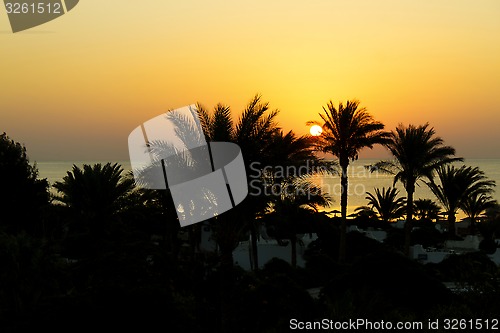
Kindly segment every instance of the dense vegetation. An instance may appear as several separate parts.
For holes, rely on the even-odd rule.
[[[256,96],[233,124],[229,107],[219,105],[211,112],[199,106],[207,139],[233,141],[241,146],[247,166],[256,161],[274,168],[306,165],[305,161],[314,161],[299,175],[277,177],[262,173],[259,185],[308,190],[315,195],[301,196],[285,191],[277,195],[251,196],[234,209],[208,221],[218,246],[215,252],[200,251],[201,224],[180,228],[169,192],[136,188],[133,177],[116,164],[74,166],[61,181],[53,185],[58,195],[50,195],[48,181],[38,178],[37,165],[30,164],[25,147],[3,134],[0,138],[0,268],[0,332],[48,331],[52,332],[108,330],[145,331],[159,329],[169,332],[288,332],[290,320],[311,321],[326,318],[338,321],[361,318],[390,321],[424,321],[439,318],[495,318],[500,312],[499,268],[485,255],[496,250],[495,238],[500,231],[500,218],[491,194],[493,185],[478,168],[456,168],[448,165],[456,159],[452,148],[444,145],[428,125],[403,127],[389,133],[354,101],[336,108],[331,102],[322,116],[326,130],[322,141],[283,132],[274,121],[276,114]],[[317,209],[336,200],[313,186],[308,177],[320,164],[322,172],[335,173],[336,166],[320,160],[313,154],[316,149],[332,152],[339,157],[343,185],[347,186],[346,167],[361,149],[378,143],[386,145],[395,156],[395,162],[382,162],[372,167],[392,172],[411,196],[416,181],[426,180],[451,220],[459,208],[473,219],[468,232],[483,235],[482,251],[449,258],[438,264],[423,265],[403,255],[410,244],[438,247],[447,239],[460,237],[453,230],[440,234],[434,227],[440,208],[432,199],[409,201],[392,188],[367,193],[367,203],[353,219],[347,219],[344,206],[341,217],[331,217]],[[257,256],[256,240],[263,225],[273,237],[291,242],[290,263],[275,258],[262,268],[255,260],[250,272],[233,265],[232,253],[240,240],[252,239],[252,255]],[[306,268],[296,267],[296,234],[313,232],[319,236],[305,252]],[[355,232],[345,232],[349,225],[387,230],[388,238],[382,243]],[[402,230],[391,227],[392,221],[410,214],[413,229]],[[342,132],[344,124],[357,117],[361,131]],[[454,282],[463,288],[452,293],[442,282]],[[316,288],[321,291],[316,298],[309,291]],[[347,205],[347,198],[342,194],[342,206]],[[486,212],[487,219],[478,220]]]

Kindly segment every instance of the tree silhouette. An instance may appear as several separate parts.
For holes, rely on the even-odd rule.
[[[270,151],[272,138],[279,130],[275,120],[279,110],[270,110],[269,103],[261,101],[261,96],[256,95],[250,101],[240,115],[237,121],[233,121],[230,107],[222,104],[217,104],[212,112],[206,109],[198,103],[197,110],[200,117],[201,126],[207,142],[222,141],[237,143],[241,149],[246,169],[248,183],[255,179],[260,178],[262,168],[270,163],[270,159],[274,154]],[[256,218],[265,208],[269,199],[262,195],[249,195],[237,206],[221,215],[211,219],[214,232],[214,238],[218,244],[221,254],[220,258],[221,282],[221,316],[222,331],[229,331],[228,324],[230,320],[231,305],[229,301],[234,285],[233,258],[232,254],[245,230],[250,230],[253,269],[258,270],[258,257],[257,240],[258,234],[258,225]],[[257,185],[262,189],[262,184],[259,179]]]
[[[134,189],[134,180],[130,177],[124,177],[122,167],[116,163],[114,164],[108,163],[104,165],[98,163],[92,166],[86,164],[81,168],[73,164],[73,167],[62,180],[55,183],[54,187],[59,193],[56,199],[74,211],[92,218],[96,217],[109,216],[118,213],[127,207],[124,202]]]
[[[62,204],[62,210],[66,217],[67,230],[64,242],[68,256],[73,257],[97,256],[103,248],[111,248],[113,243],[120,232],[115,229],[123,227],[122,218],[127,216],[129,210],[136,208],[131,205],[133,201],[130,197],[135,189],[132,176],[122,176],[123,170],[120,165],[108,163],[106,164],[83,165],[83,169],[74,165],[71,171],[67,172],[62,181],[56,182],[53,186],[58,192],[55,196],[56,202]],[[90,238],[94,241],[89,242]]]
[[[476,225],[478,217],[487,210],[494,207],[498,204],[489,194],[483,193],[475,193],[465,198],[466,199],[462,202],[461,209],[466,215],[470,220],[470,228],[471,234],[476,234]]]
[[[416,199],[418,200],[414,200],[414,216],[418,217],[420,220],[431,219],[437,219],[440,211],[441,209],[435,202],[429,199]]]
[[[279,110],[270,110],[268,102],[261,102],[261,95],[254,95],[235,123],[233,120],[230,107],[222,104],[217,104],[211,113],[201,105],[197,104],[198,114],[200,115],[201,125],[207,141],[223,141],[237,143],[241,149],[247,173],[248,183],[259,177],[262,167],[268,165],[273,154],[270,150],[273,137],[280,131],[275,121]],[[235,239],[239,239],[238,232],[242,232],[246,228],[250,229],[253,264],[253,269],[259,269],[257,242],[258,226],[255,219],[258,213],[264,210],[269,199],[262,196],[248,195],[245,200],[232,210],[239,212],[239,218],[234,223],[240,226],[235,230],[235,225],[231,226],[229,234],[234,235]],[[223,231],[219,230],[216,234],[216,238],[222,238]],[[216,227],[220,229],[224,223]],[[223,241],[227,243],[234,243],[230,241]],[[225,247],[229,252],[229,247]]]
[[[375,121],[365,108],[359,108],[359,101],[355,100],[350,100],[344,105],[342,102],[336,107],[331,100],[319,115],[323,122],[313,121],[308,122],[308,124],[316,124],[322,126],[322,131],[321,135],[317,137],[317,149],[324,152],[330,153],[338,158],[341,170],[341,226],[339,256],[339,262],[344,261],[346,256],[346,227],[348,196],[348,175],[347,170],[350,162],[358,159],[359,151],[365,148],[372,148],[376,144],[383,144],[387,142],[388,132],[383,132],[384,126],[381,122]]]
[[[455,224],[457,211],[464,206],[466,199],[476,195],[486,195],[491,193],[495,184],[493,180],[488,180],[483,171],[476,167],[472,167],[462,166],[459,168],[449,166],[443,166],[437,169],[437,174],[441,184],[437,184],[433,181],[427,183],[430,188],[444,208],[448,216],[448,231],[450,236],[455,236],[456,232],[456,228]]]
[[[268,207],[270,217],[276,221],[278,233],[284,234],[286,238],[290,240],[291,246],[291,264],[295,269],[297,262],[297,252],[296,250],[298,226],[302,219],[311,217],[310,214],[305,214],[312,210],[317,211],[318,207],[329,207],[332,201],[328,194],[322,193],[321,188],[312,182],[309,176],[305,175],[298,177],[291,177],[282,181],[274,186],[275,190],[278,189],[273,195]]]
[[[380,219],[385,222],[389,222],[395,219],[399,218],[404,215],[405,199],[406,198],[398,197],[399,192],[397,189],[389,187],[387,189],[384,187],[381,192],[379,188],[375,188],[375,195],[369,192],[367,194],[368,206],[371,206],[372,209],[376,211]]]
[[[414,202],[413,198],[417,182],[424,179],[432,179],[435,171],[442,165],[463,159],[451,157],[455,154],[455,149],[449,146],[445,146],[442,139],[436,136],[434,128],[429,128],[429,124],[419,125],[421,126],[410,125],[405,127],[401,124],[389,135],[389,140],[385,145],[395,159],[394,161],[383,161],[375,164],[371,169],[389,173],[394,175],[394,185],[398,182],[402,183],[407,193],[405,233],[405,240],[404,251],[408,256],[410,247]]]
[[[49,203],[48,183],[46,179],[38,179],[38,170],[36,166],[30,164],[25,147],[19,143],[11,139],[4,133],[0,135],[0,180],[2,187],[0,194],[0,230],[3,229],[8,232],[15,232],[26,231],[31,233],[35,232],[39,233],[43,232],[41,225],[41,208]]]
[[[316,211],[319,206],[327,207],[333,202],[329,194],[322,192],[320,187],[314,184],[311,177],[318,175],[336,173],[336,164],[319,159],[314,153],[313,138],[309,136],[302,136],[298,137],[291,131],[285,134],[280,130],[272,137],[269,151],[271,152],[269,160],[268,172],[263,175],[264,186],[270,190],[268,205],[268,209],[271,213],[271,219],[276,219],[280,221],[279,230],[288,229],[284,232],[291,243],[292,251],[291,262],[293,267],[296,267],[296,259],[297,227],[302,217],[312,209]]]

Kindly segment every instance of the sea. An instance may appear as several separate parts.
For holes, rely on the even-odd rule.
[[[367,205],[366,192],[374,193],[374,188],[392,187],[394,179],[392,175],[385,174],[378,172],[371,173],[366,167],[381,160],[376,159],[361,159],[352,162],[348,170],[349,183],[348,214],[354,213],[355,209],[358,207]],[[81,167],[85,164],[92,165],[98,163],[104,164],[110,161],[55,161],[53,162],[37,162],[36,165],[39,171],[39,177],[47,179],[50,185],[62,180],[65,175],[72,169],[74,165]],[[496,181],[498,188],[493,197],[500,202],[500,159],[467,159],[462,163],[456,163],[457,166],[464,164],[468,166],[479,167],[489,179]],[[325,208],[326,211],[336,210],[340,210],[340,177],[335,175],[327,176],[323,175],[314,177],[314,182],[321,187],[323,192],[329,193],[333,200],[332,206]],[[415,199],[429,199],[436,200],[433,194],[424,183],[418,183],[415,193]],[[131,171],[131,166],[130,161],[114,161],[110,163],[117,163],[121,165],[125,172]],[[400,192],[400,196],[405,196],[405,190],[400,182],[394,185]],[[458,218],[464,218],[463,214],[459,213]],[[55,189],[51,188],[51,192],[55,193]]]

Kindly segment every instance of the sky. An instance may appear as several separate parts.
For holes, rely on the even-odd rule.
[[[500,158],[500,0],[343,0],[262,0],[246,1],[82,0],[72,11],[55,20],[29,30],[12,34],[4,8],[0,8],[0,131],[25,144],[32,161],[128,160],[127,140],[129,133],[143,122],[168,110],[199,102],[210,108],[219,102],[230,105],[236,117],[256,93],[280,111],[278,121],[283,130],[304,134],[308,133],[307,120],[319,120],[318,114],[330,99],[335,102],[358,99],[365,108],[390,131],[399,123],[431,124],[446,143],[455,147],[458,155],[468,158]],[[376,158],[389,156],[380,148],[373,151],[363,151],[361,157]]]

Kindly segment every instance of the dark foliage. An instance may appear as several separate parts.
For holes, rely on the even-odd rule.
[[[381,243],[354,231],[347,234],[347,255],[342,263],[338,262],[342,220],[314,211],[296,211],[292,216],[297,219],[295,233],[317,233],[318,237],[305,252],[306,268],[297,268],[276,258],[254,273],[232,266],[232,258],[199,251],[201,226],[180,228],[167,191],[145,191],[134,188],[132,181],[117,164],[76,167],[56,187],[60,192],[59,203],[49,204],[46,181],[37,179],[36,167],[30,165],[24,148],[3,134],[0,143],[0,172],[7,190],[2,192],[0,230],[0,332],[33,332],[145,331],[162,330],[169,332],[282,332],[288,330],[290,318],[307,321],[329,318],[339,320],[361,318],[396,321],[423,320],[430,318],[483,318],[495,316],[500,312],[500,291],[498,269],[483,252],[452,256],[437,265],[422,265],[403,256],[404,232],[365,215],[348,222],[359,226],[384,228],[389,233],[386,241]],[[258,207],[248,205],[243,212],[236,210],[221,215],[212,221],[220,247],[227,246],[223,253],[230,254],[243,234],[237,224],[247,209],[256,213]],[[412,234],[412,242],[430,246],[439,245],[443,240],[431,221],[422,216]],[[499,221],[493,219],[478,228],[486,237],[481,246],[486,253],[497,246],[492,242],[498,232]],[[219,106],[212,135],[223,133],[228,110]],[[282,223],[267,221],[277,237],[290,238],[291,231]],[[458,293],[452,294],[441,282],[453,282],[464,288]],[[273,113],[259,122],[261,128],[272,125]],[[313,298],[311,288],[322,291],[320,299]],[[255,111],[244,112],[244,117],[255,117]],[[252,145],[245,136],[239,136],[240,141]],[[265,104],[257,114],[262,116],[267,108]],[[284,143],[294,138],[285,134]],[[225,131],[234,136],[230,126]]]
[[[333,307],[341,300],[348,300],[356,313],[344,313],[347,317],[342,319],[354,318],[351,315],[356,315],[374,319],[387,318],[396,308],[399,313],[423,314],[431,307],[450,303],[453,299],[451,294],[441,283],[426,272],[421,265],[397,253],[380,251],[374,254],[367,255],[355,262],[344,274],[333,280],[324,288],[323,295],[325,301]]]
[[[44,179],[38,179],[38,171],[35,165],[30,164],[25,147],[19,143],[11,139],[4,133],[0,135],[0,183],[2,187],[0,194],[0,229],[9,232],[19,232],[23,231],[41,234],[44,232],[41,217],[42,209],[49,203],[48,182]]]

